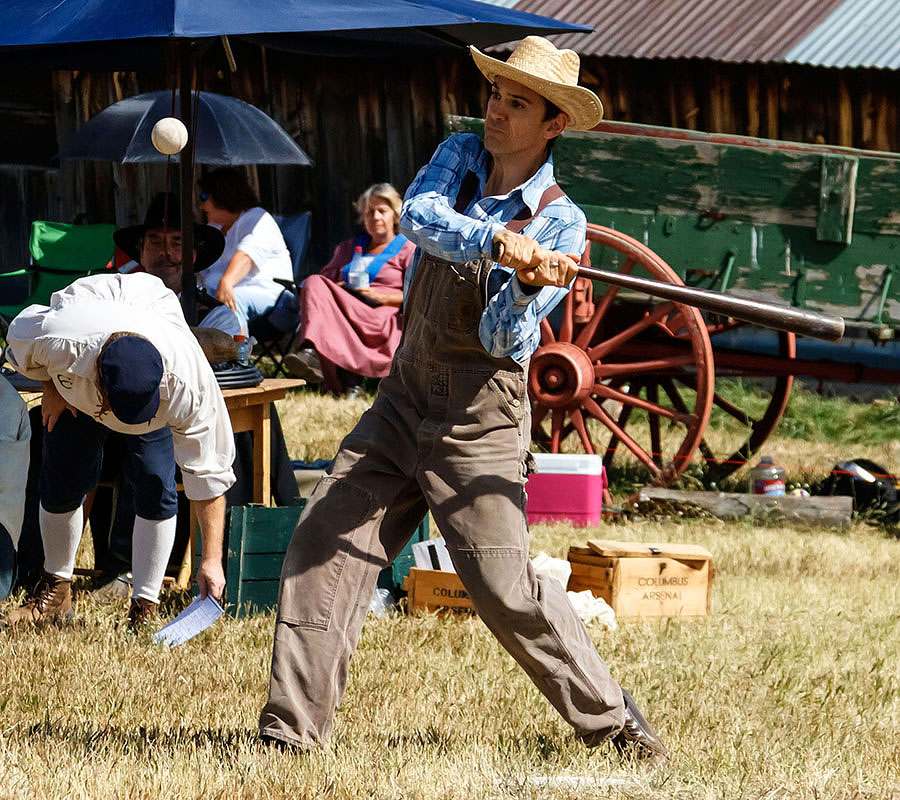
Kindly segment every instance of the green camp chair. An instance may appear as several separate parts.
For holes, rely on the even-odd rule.
[[[29,242],[31,263],[27,268],[0,273],[0,316],[7,322],[24,308],[35,303],[48,304],[51,295],[80,277],[105,270],[114,252],[112,236],[115,226],[108,224],[78,225],[48,221],[33,221]]]

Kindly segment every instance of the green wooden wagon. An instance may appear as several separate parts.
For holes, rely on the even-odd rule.
[[[669,485],[692,464],[702,466],[706,482],[718,480],[744,465],[772,432],[786,407],[795,375],[823,380],[898,383],[900,360],[893,340],[900,323],[900,282],[893,279],[900,260],[900,155],[610,122],[588,132],[566,132],[553,150],[559,183],[588,216],[590,245],[582,264],[844,316],[850,343],[826,350],[808,340],[701,313],[691,306],[653,300],[581,278],[560,308],[542,326],[542,342],[532,360],[529,383],[533,409],[533,440],[554,452],[579,449],[603,455],[607,467],[622,450],[650,471],[653,484]],[[754,409],[737,408],[715,384],[722,377],[754,379],[766,394]],[[449,131],[481,131],[482,120],[456,117],[448,119]],[[623,255],[624,243],[640,252],[640,259]],[[714,429],[708,427],[711,413],[721,417]]]

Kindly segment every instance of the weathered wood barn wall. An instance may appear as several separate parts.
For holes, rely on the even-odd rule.
[[[582,61],[582,79],[598,91],[610,119],[706,131],[892,151],[900,151],[900,131],[898,127],[898,85],[896,72],[876,69],[833,69],[792,64],[734,64],[698,59],[675,60],[589,57]]]
[[[260,167],[248,169],[266,208],[283,213],[313,210],[312,263],[325,264],[335,244],[354,230],[353,200],[371,183],[388,180],[402,192],[442,138],[443,114],[481,114],[487,88],[468,56],[455,53],[384,59],[318,58],[278,52],[247,44],[233,43],[238,70],[231,74],[221,47],[211,46],[201,61],[199,84],[204,90],[232,95],[263,109],[282,125],[312,158],[313,167]],[[162,73],[97,73],[60,71],[10,70],[0,88],[0,258],[5,266],[25,260],[29,224],[34,219],[132,224],[140,221],[152,195],[167,185],[164,165],[125,165],[102,162],[53,162],[60,145],[85,121],[118,99],[172,86],[176,78]]]
[[[231,74],[221,47],[211,46],[202,59],[199,80],[202,89],[233,95],[260,107],[278,121],[313,159],[313,167],[261,167],[249,170],[265,206],[280,213],[313,210],[312,264],[325,263],[335,243],[349,235],[355,224],[351,201],[372,182],[390,180],[402,191],[441,139],[444,113],[481,115],[487,87],[465,52],[378,59],[326,58],[295,55],[235,42],[237,72]],[[712,61],[588,57],[583,61],[582,80],[601,94],[609,119],[809,142],[822,142],[872,149],[900,151],[895,72],[865,69],[839,70],[784,64],[730,64]],[[152,194],[165,186],[165,168],[92,162],[52,163],[59,145],[87,119],[120,98],[173,85],[175,78],[164,73],[89,73],[6,70],[0,92],[0,258],[7,267],[25,260],[29,221],[39,218],[114,222],[121,225],[139,222]]]

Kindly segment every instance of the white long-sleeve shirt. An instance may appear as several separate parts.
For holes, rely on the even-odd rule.
[[[232,468],[235,451],[229,415],[215,377],[199,345],[185,321],[177,298],[156,276],[140,273],[87,276],[51,296],[50,306],[32,305],[22,311],[11,323],[7,336],[9,360],[19,372],[37,381],[52,381],[65,401],[112,430],[127,434],[139,434],[169,425],[173,433],[175,461],[181,468],[186,495],[193,500],[206,500],[220,496],[236,481]],[[160,406],[150,422],[133,426],[120,422],[109,410],[97,418],[102,402],[98,386],[97,358],[108,337],[114,332],[131,332],[149,339],[160,353],[164,370],[160,385]]]

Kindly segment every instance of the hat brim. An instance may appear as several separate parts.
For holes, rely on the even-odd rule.
[[[212,226],[194,223],[194,248],[197,254],[194,264],[194,271],[199,272],[216,262],[224,250],[225,244],[225,239],[221,232]],[[114,243],[127,255],[140,264],[140,242],[144,234],[148,229],[148,225],[135,225],[116,230],[113,234]]]
[[[483,53],[473,46],[469,46],[470,52],[477,67],[492,84],[500,76],[521,84],[531,89],[564,111],[568,118],[568,127],[577,130],[589,130],[597,125],[603,118],[603,106],[596,94],[585,87],[559,83],[535,76]]]

